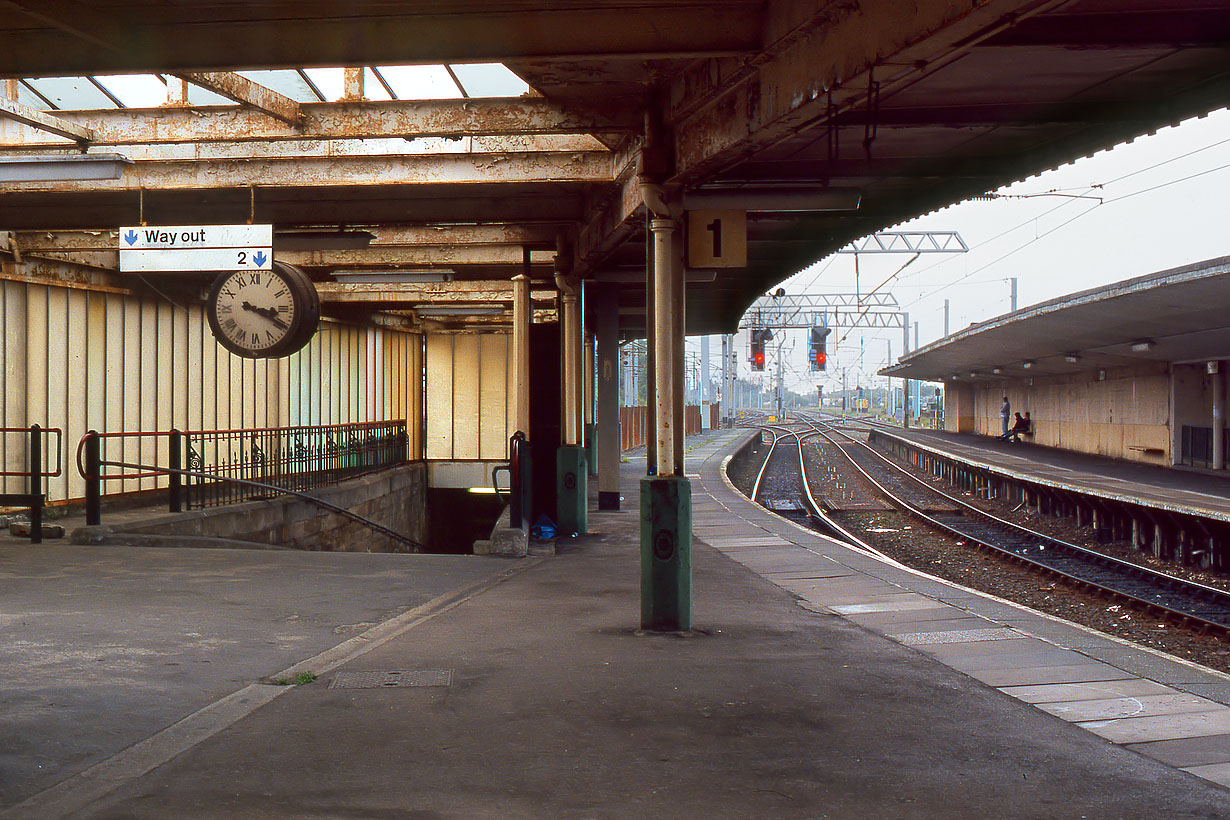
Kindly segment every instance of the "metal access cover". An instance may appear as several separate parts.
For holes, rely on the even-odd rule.
[[[350,688],[355,689],[369,689],[391,687],[430,687],[451,686],[452,669],[429,669],[424,670],[365,671],[357,672],[339,672],[329,686],[330,689]]]
[[[962,630],[905,634],[893,636],[897,641],[914,646],[1016,639],[1023,637],[1022,633],[1010,628],[991,628],[985,629]]]

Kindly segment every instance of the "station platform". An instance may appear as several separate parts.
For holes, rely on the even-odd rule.
[[[230,692],[198,708],[182,697],[183,717],[89,765],[67,760],[48,787],[0,807],[0,818],[562,818],[1015,818],[1214,818],[1230,809],[1230,678],[867,556],[788,522],[747,501],[723,478],[722,461],[753,433],[736,429],[691,440],[687,464],[694,495],[694,631],[687,635],[639,634],[639,460],[625,463],[622,511],[590,511],[590,534],[558,542],[554,558],[468,558],[441,570],[429,601],[405,600],[396,613],[321,649],[329,621],[356,616],[328,609],[339,595],[364,596],[366,587],[337,587],[326,570],[311,576],[312,596],[294,608],[321,630],[291,666],[234,662],[229,672]],[[394,600],[418,587],[417,556],[384,555],[378,589]],[[68,571],[80,555],[65,553],[60,598],[44,601],[43,609],[71,619],[74,595],[89,595],[94,581]],[[225,619],[230,585],[220,583],[196,604]],[[158,576],[159,587],[172,587],[200,571],[189,566]],[[128,625],[129,631],[178,628],[169,618]],[[274,686],[271,677],[318,676],[300,686]],[[138,661],[118,689],[140,688]],[[336,575],[361,554],[336,554]],[[240,560],[245,551],[227,550],[208,560]],[[260,560],[290,560],[291,552],[264,553]],[[5,783],[5,796],[24,791],[21,784]]]
[[[877,426],[878,433],[899,438],[932,452],[953,457],[974,466],[1011,478],[1020,478],[1061,489],[1097,496],[1114,501],[1138,504],[1184,514],[1230,521],[1230,477],[1192,469],[1159,466],[1034,445],[1025,440],[1019,443],[1001,441],[989,436],[924,429]]]

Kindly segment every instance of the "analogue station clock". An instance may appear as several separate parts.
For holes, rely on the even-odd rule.
[[[271,271],[238,271],[221,273],[214,282],[207,299],[207,314],[212,332],[219,343],[236,355],[249,358],[275,358],[288,355],[302,348],[317,330],[320,316],[320,301],[314,285],[302,269],[274,260]]]

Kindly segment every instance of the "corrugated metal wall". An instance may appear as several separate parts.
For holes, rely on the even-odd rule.
[[[507,442],[511,432],[511,410],[507,398],[510,394],[511,366],[511,340],[509,334],[492,334],[476,335],[429,334],[426,338],[427,360],[427,458],[446,460],[502,460],[507,458]]]
[[[0,427],[25,427],[31,424],[64,428],[63,474],[47,483],[51,502],[82,497],[84,489],[74,462],[77,443],[89,428],[105,432],[252,428],[406,418],[412,458],[420,454],[421,335],[325,322],[308,346],[292,356],[272,361],[237,358],[215,343],[201,306],[178,307],[165,300],[137,298],[112,287],[47,285],[5,280],[0,281],[0,318],[3,324]],[[122,455],[132,462],[166,464],[166,439],[148,438],[128,445]],[[0,442],[0,462],[9,470],[25,469],[26,445],[23,436],[8,434]],[[152,488],[154,479],[105,482],[105,493]],[[23,479],[6,479],[5,492],[25,491]]]

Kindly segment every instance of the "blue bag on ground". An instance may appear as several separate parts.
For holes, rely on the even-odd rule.
[[[530,535],[535,538],[542,540],[548,540],[555,537],[558,533],[556,526],[545,514],[539,516],[530,529]]]

